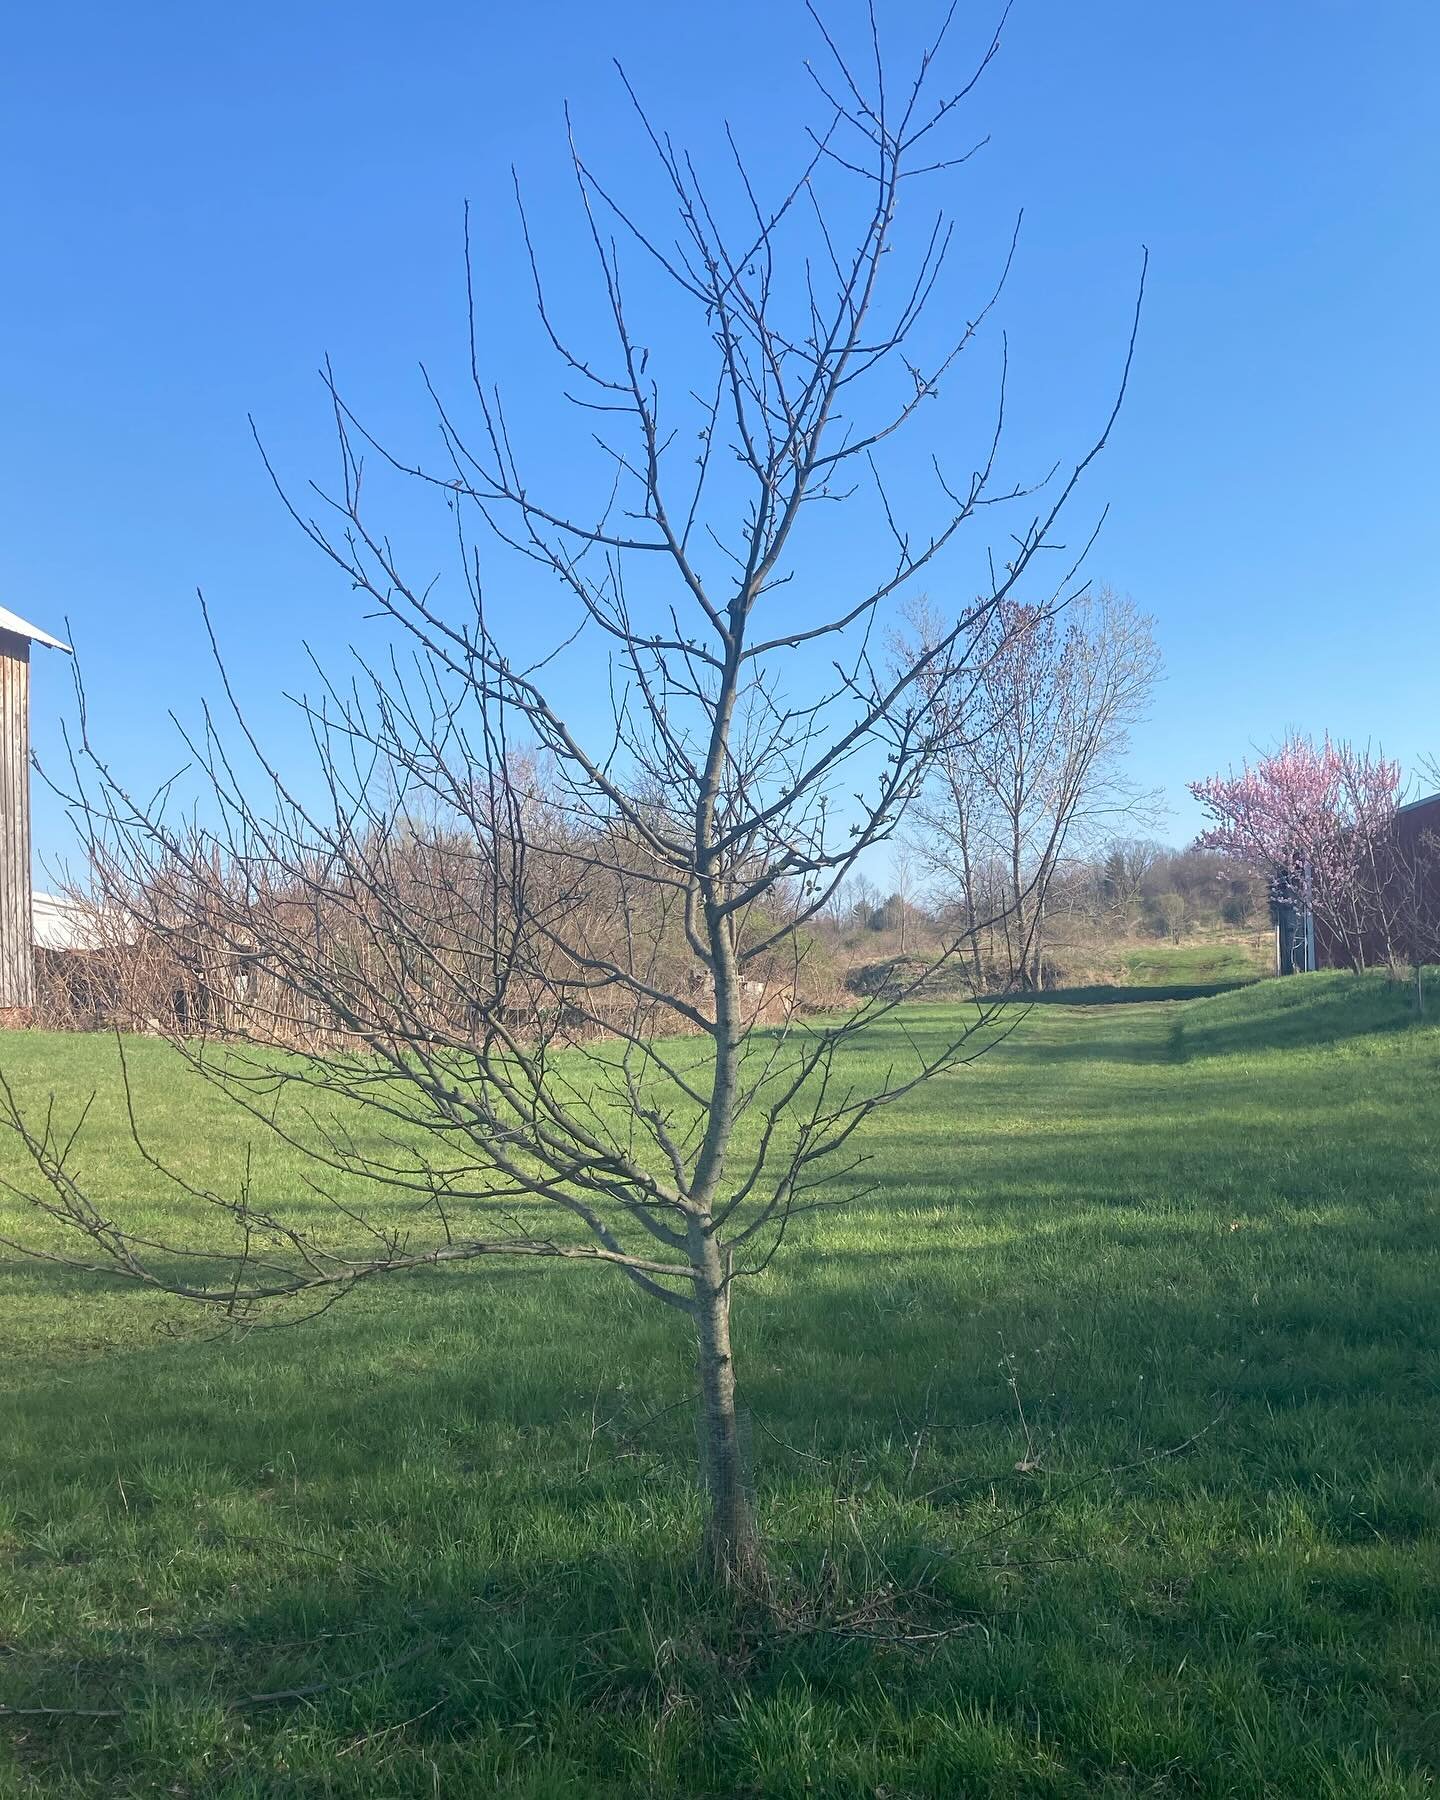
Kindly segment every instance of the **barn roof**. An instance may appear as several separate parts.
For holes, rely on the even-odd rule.
[[[32,896],[32,936],[35,947],[56,951],[72,951],[98,948],[93,920],[79,903],[65,896],[34,892]]]
[[[50,647],[71,653],[71,646],[25,620],[4,606],[0,606],[0,629]]]

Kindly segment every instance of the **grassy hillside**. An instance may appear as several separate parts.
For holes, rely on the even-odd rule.
[[[683,1550],[694,1529],[688,1345],[671,1317],[597,1270],[438,1273],[358,1293],[320,1321],[235,1342],[176,1339],[173,1304],[12,1258],[0,1264],[0,1703],[118,1709],[120,1717],[0,1719],[0,1795],[541,1795],[1428,1796],[1440,1769],[1440,1034],[1381,981],[1318,975],[1175,1003],[1130,990],[1110,1003],[1037,1006],[999,1050],[891,1113],[872,1136],[874,1192],[808,1226],[737,1310],[739,1369],[751,1414],[756,1485],[780,1572],[781,1626],[739,1634],[696,1599]],[[178,1230],[125,1141],[110,1043],[40,1036],[0,1041],[0,1063],[28,1095],[97,1093],[91,1162],[124,1204]],[[228,1117],[151,1043],[133,1047],[142,1112],[160,1147],[218,1183],[240,1166]],[[324,1693],[235,1711],[228,1700],[327,1681]],[[294,1190],[297,1171],[270,1147],[256,1179]],[[942,1029],[938,1009],[916,1009],[911,1033]],[[20,1229],[19,1208],[0,1197],[0,1230]]]
[[[1111,987],[1166,989],[1178,994],[1256,981],[1274,973],[1274,933],[1267,928],[1220,928],[1188,934],[1181,943],[1112,935],[1063,941],[1052,947],[1053,964],[1060,972],[1057,984],[1062,991]],[[906,989],[924,1000],[964,1000],[973,992],[968,965],[962,958],[941,959],[940,945],[931,943],[902,956],[891,933],[889,940],[874,939],[867,945],[853,940],[847,950],[852,960],[845,980],[852,993],[894,992],[896,983],[913,983],[927,968],[930,972],[920,989]]]
[[[1188,940],[1178,945],[1159,943],[1126,947],[1120,953],[1120,965],[1126,981],[1133,986],[1208,985],[1250,982],[1273,973],[1273,945],[1270,932],[1231,932]]]

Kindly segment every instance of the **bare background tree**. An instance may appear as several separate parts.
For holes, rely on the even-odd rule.
[[[1142,622],[1115,603],[1061,626],[1080,552],[1049,559],[1067,573],[1021,605],[1017,593],[1118,413],[1135,343],[1132,324],[1111,414],[1075,466],[1032,487],[997,476],[1004,405],[1003,355],[985,442],[969,464],[936,457],[931,493],[891,491],[885,463],[897,435],[933,412],[998,300],[1015,246],[1000,246],[994,287],[970,308],[949,296],[954,226],[943,210],[899,236],[905,204],[967,162],[973,146],[952,137],[999,32],[959,80],[942,76],[953,8],[903,83],[887,74],[876,34],[851,58],[815,19],[825,55],[808,158],[787,187],[763,198],[739,157],[713,182],[635,107],[674,209],[668,223],[635,216],[576,150],[573,171],[595,286],[546,290],[529,221],[520,213],[541,325],[604,473],[595,493],[558,498],[523,463],[471,302],[471,391],[463,411],[431,385],[439,459],[394,454],[370,436],[326,367],[340,466],[333,490],[285,500],[296,522],[391,632],[385,647],[299,702],[317,754],[309,777],[280,770],[246,723],[216,651],[231,725],[210,712],[185,736],[200,795],[134,797],[81,723],[64,786],[93,867],[97,905],[176,964],[197,1001],[175,1033],[181,1054],[251,1121],[306,1152],[317,1191],[361,1177],[378,1204],[366,1213],[334,1190],[333,1231],[295,1225],[284,1193],[209,1193],[154,1163],[214,1224],[196,1243],[146,1242],[84,1185],[80,1126],[7,1108],[36,1171],[26,1196],[62,1234],[40,1251],[249,1320],[267,1304],[312,1312],[376,1275],[502,1257],[604,1266],[686,1320],[697,1342],[707,1562],[726,1583],[762,1583],[764,1562],[742,1452],[730,1324],[734,1283],[768,1265],[798,1215],[835,1201],[862,1126],[877,1110],[983,1050],[1000,1026],[986,1010],[862,1087],[844,1052],[906,997],[902,989],[825,1017],[783,1000],[802,989],[810,931],[860,856],[889,838],[948,743],[933,706],[983,670],[992,709],[974,750],[997,792],[1022,753],[1013,932],[1020,973],[1033,979],[1041,949],[1036,886],[1086,812],[1154,668]],[[983,600],[887,662],[870,654],[882,616],[993,505],[1008,503],[1006,561]],[[525,662],[506,654],[481,577],[480,540],[503,569],[539,565],[571,608],[549,649]],[[447,575],[410,576],[370,509],[377,475],[432,493],[455,551]],[[872,522],[873,567],[842,594],[804,570],[838,503]],[[576,667],[607,671],[608,723],[581,730],[557,695]],[[666,296],[647,332],[634,294]],[[1051,681],[1032,715],[1029,683]]]
[[[1161,668],[1150,619],[1123,597],[1105,589],[1075,596],[1063,609],[1005,598],[976,602],[958,628],[974,634],[969,654],[959,666],[925,652],[950,641],[957,627],[923,600],[907,607],[907,629],[893,639],[896,672],[919,660],[937,728],[937,750],[915,811],[917,850],[963,922],[978,987],[984,980],[981,937],[997,947],[1003,984],[1029,992],[1044,985],[1046,905],[1065,856],[1092,850],[1124,820],[1145,816],[1148,797],[1136,791],[1122,773],[1131,727],[1143,717]]]

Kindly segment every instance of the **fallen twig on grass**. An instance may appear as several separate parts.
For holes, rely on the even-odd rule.
[[[1119,1475],[1162,1462],[1183,1453],[1222,1421],[1228,1408],[1223,1408],[1212,1420],[1183,1441],[1123,1464],[1109,1465],[1075,1480],[1055,1492],[1037,1495],[1011,1515],[997,1521],[956,1549],[930,1545],[925,1546],[927,1555],[946,1560],[961,1558],[1002,1531],[1013,1527],[1030,1514],[1056,1505],[1103,1477]],[[943,1484],[918,1498],[925,1500],[952,1484]]]
[[[346,1756],[367,1745],[406,1729],[410,1726],[428,1717],[444,1704],[449,1697],[448,1692],[443,1692],[431,1705],[412,1717],[361,1735],[340,1748],[336,1756]]]

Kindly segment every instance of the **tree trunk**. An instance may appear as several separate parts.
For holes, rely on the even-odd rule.
[[[975,892],[975,879],[970,851],[968,826],[962,810],[959,838],[964,886],[965,904],[974,990],[977,994],[982,991],[984,980],[981,954],[978,936],[979,918]]]
[[[1030,956],[1030,930],[1027,926],[1025,904],[1025,886],[1022,873],[1022,849],[1018,807],[1011,812],[1010,873],[1011,899],[1015,936],[1015,948],[1010,954],[1012,986],[1017,979],[1022,992],[1031,989]]]
[[[735,1379],[730,1337],[730,1289],[715,1240],[707,1233],[697,1262],[696,1309],[700,1395],[699,1433],[705,1509],[703,1556],[706,1568],[721,1585],[734,1589],[759,1592],[765,1586],[766,1572],[760,1536],[750,1495],[735,1398]]]

